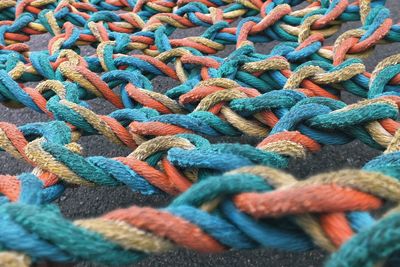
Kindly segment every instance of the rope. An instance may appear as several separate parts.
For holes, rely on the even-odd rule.
[[[326,266],[371,266],[386,260],[396,261],[398,208],[394,208],[381,218],[375,219],[369,212],[383,207],[385,201],[399,205],[399,111],[400,53],[380,61],[371,73],[367,72],[363,59],[369,57],[377,45],[400,41],[400,27],[394,23],[384,0],[331,0],[308,1],[304,6],[301,0],[251,0],[231,1],[209,0],[190,1],[130,0],[83,1],[75,0],[7,0],[0,2],[0,103],[8,108],[27,108],[46,115],[50,120],[17,126],[9,122],[0,122],[0,150],[31,165],[33,172],[16,175],[0,175],[0,266],[28,266],[40,261],[59,262],[89,261],[109,265],[131,264],[149,255],[183,247],[200,252],[220,252],[230,249],[271,248],[302,252],[318,247],[332,253]],[[166,193],[175,197],[166,208],[137,207],[115,210],[100,217],[73,221],[65,219],[54,202],[70,186],[97,186],[128,186],[132,191],[147,195]],[[343,145],[356,139],[384,153],[366,164],[362,170],[350,169],[321,174],[300,180],[282,171],[291,159],[304,160],[308,153],[317,153],[323,145]],[[130,154],[117,157],[85,156],[80,138],[89,135],[101,135],[114,144],[130,149]],[[215,137],[255,136],[257,145],[221,143]],[[109,102],[115,110],[107,115],[95,113],[90,104],[92,98]],[[46,51],[32,51],[28,43],[46,33],[50,38]],[[173,80],[176,85],[161,91],[152,87],[160,78]],[[269,54],[257,53],[257,45],[279,40]],[[356,103],[348,104],[341,100],[342,90],[361,98]],[[360,21],[360,27],[337,34],[344,23]],[[184,36],[183,29],[202,27],[198,36]],[[82,48],[92,46],[92,55],[83,56]],[[225,57],[220,55],[233,45],[236,49]],[[327,38],[338,35],[332,45],[326,45]]]

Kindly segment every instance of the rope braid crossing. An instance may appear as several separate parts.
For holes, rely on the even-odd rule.
[[[291,111],[283,117],[271,131],[272,134],[283,132],[279,136],[280,140],[273,136],[267,137],[267,141],[259,145],[263,147],[267,144],[268,140],[273,140],[288,144],[293,147],[300,147],[305,144],[294,144],[291,141],[292,136],[288,134],[286,140],[284,131],[289,130],[294,130],[292,127],[300,122],[296,116],[291,115],[296,113],[296,110],[306,105],[312,106],[319,114],[317,117],[312,119],[308,118],[308,121],[321,121],[319,129],[323,124],[325,129],[331,129],[326,127],[328,122],[332,123],[336,121],[342,122],[340,125],[332,124],[335,130],[347,129],[351,126],[361,125],[368,121],[369,123],[366,131],[361,128],[361,131],[355,131],[355,135],[365,142],[376,146],[378,144],[385,148],[392,136],[398,127],[396,122],[389,119],[397,117],[397,109],[396,102],[396,98],[369,101],[354,105],[354,109],[350,107],[344,108],[344,104],[333,100],[329,101],[317,98],[308,100],[304,98],[301,94],[296,94],[288,90],[278,94],[273,92],[262,95],[268,97],[274,96],[278,103],[283,103],[283,106],[269,106],[276,108],[288,107]],[[15,126],[9,124],[3,123],[2,147],[12,154],[17,157],[28,158],[25,154],[25,148],[28,142],[21,131]],[[352,139],[343,134],[336,136],[328,133],[326,134],[310,129],[308,129],[303,126],[297,128],[305,135],[303,139],[307,136],[323,144],[341,144],[341,142],[347,142]],[[127,131],[121,126],[117,127],[115,126],[111,129],[119,129],[119,139],[115,138],[112,131],[107,131],[108,127],[104,129],[96,126],[100,123],[92,123],[93,128],[100,129],[101,133],[108,137],[110,136],[120,144],[122,139],[130,147],[135,147],[134,142]],[[147,115],[141,111],[150,111],[141,109],[143,110],[120,112],[121,116],[114,116],[122,121],[128,118],[127,113],[131,117],[135,116],[139,118]],[[130,127],[131,133],[137,132],[139,128],[144,132],[147,128],[153,130],[153,133],[147,133],[153,135],[157,129],[152,123],[152,127],[146,127],[146,123],[136,127],[137,122],[133,122]],[[216,132],[210,127],[205,127],[204,123],[197,125],[198,133],[215,136]],[[290,151],[284,151],[278,146],[272,149],[293,156],[304,156],[304,152],[301,148],[298,152]],[[329,109],[327,115],[320,115],[321,109],[320,104],[325,106],[321,108],[332,107],[335,109],[342,108],[344,112],[340,112],[336,111],[331,113]],[[168,125],[163,125],[165,131],[159,133],[162,135],[171,134],[178,134],[182,132],[179,128],[175,127],[175,132],[168,131]],[[376,114],[368,115],[370,110],[387,109],[391,107],[392,111],[388,113]],[[366,115],[358,119],[354,120],[354,113],[364,112]],[[176,119],[177,123],[186,121],[183,116],[171,117]],[[296,96],[302,102],[298,104],[288,101],[289,96],[292,100],[296,100]],[[29,135],[34,126],[27,125],[25,130]],[[309,145],[315,151],[318,147],[313,140]],[[160,117],[156,116],[156,121],[166,121],[167,117]],[[195,122],[200,123],[200,120],[193,120],[190,125],[194,128]],[[386,120],[386,123],[380,124],[375,120],[382,120]],[[46,154],[43,150],[36,149],[36,155],[41,151]],[[253,105],[246,104],[245,107],[249,107],[254,109]],[[287,105],[279,99],[285,100],[290,104]],[[69,131],[68,127],[64,126],[64,130]],[[89,110],[81,113],[82,114],[89,113]],[[230,130],[235,135],[237,131]],[[74,132],[77,137],[80,133]],[[134,140],[139,138],[136,134]],[[105,122],[111,121],[110,117]],[[259,136],[265,137],[265,133]],[[364,135],[370,133],[370,137]],[[322,121],[318,118],[325,118]],[[83,107],[79,110],[85,110]],[[97,122],[92,119],[91,122]],[[78,148],[78,154],[81,152]],[[43,161],[44,159],[35,159]],[[302,136],[299,132],[297,135]],[[74,118],[77,116],[69,116]],[[206,115],[213,115],[211,113]],[[89,118],[87,116],[82,118]],[[103,115],[101,118],[105,118]],[[221,126],[219,129],[223,129]],[[270,143],[268,146],[272,146]]]
[[[6,122],[0,123],[0,148],[36,167],[32,173],[15,176],[0,176],[2,229],[13,229],[2,234],[0,260],[4,264],[28,264],[41,259],[62,262],[93,260],[106,264],[123,264],[135,262],[146,254],[162,252],[178,246],[209,252],[265,246],[298,251],[309,249],[315,245],[333,252],[354,234],[373,224],[372,216],[361,212],[379,208],[385,199],[397,203],[396,157],[398,126],[398,112],[399,56],[393,56],[379,63],[372,74],[367,73],[360,58],[370,55],[372,47],[381,41],[398,42],[398,27],[392,23],[383,1],[316,1],[297,11],[291,8],[303,1],[243,1],[229,5],[230,1],[85,1],[25,0],[1,2],[0,20],[0,102],[9,107],[27,107],[47,114],[55,122],[30,124],[18,127]],[[47,204],[59,196],[65,187],[59,180],[74,184],[126,185],[143,194],[151,194],[161,190],[174,195],[180,194],[167,209],[135,208],[112,212],[99,219],[81,220],[73,223],[66,221],[55,207]],[[288,157],[304,157],[307,151],[317,152],[321,144],[344,144],[355,138],[377,149],[387,149],[387,154],[367,164],[364,171],[341,171],[300,181],[271,167],[284,168]],[[130,156],[111,159],[101,157],[84,157],[78,142],[81,135],[101,134],[113,142],[134,149]],[[265,138],[257,147],[233,144],[212,144],[195,133],[206,137],[247,135]],[[333,35],[343,22],[361,20],[363,28],[343,33],[332,47],[323,45],[324,38]],[[31,35],[52,34],[47,51],[34,52],[25,44]],[[162,94],[153,91],[151,83],[159,75],[180,81],[180,85]],[[86,100],[103,98],[119,109],[108,115],[95,114]],[[169,38],[177,28],[209,27],[200,37]],[[289,41],[277,45],[269,55],[257,54],[252,43],[264,43],[272,40]],[[339,101],[341,89],[368,99],[349,106]],[[238,49],[226,59],[213,55],[234,43]],[[80,46],[94,46],[97,53],[88,57],[80,56]],[[23,84],[31,81],[40,82],[34,89]],[[327,264],[348,264],[334,258]],[[172,230],[165,222],[180,225]],[[199,243],[186,239],[194,234]],[[237,27],[228,26],[235,20],[240,20]],[[347,259],[350,263],[359,259],[350,255]],[[344,250],[351,251],[351,245],[343,245]],[[139,50],[144,54],[130,54]]]
[[[23,133],[15,126],[3,123],[4,133],[3,142],[2,146],[12,154],[25,158],[36,167],[39,166],[47,171],[63,176],[62,179],[71,183],[88,184],[85,180],[104,185],[115,185],[119,183],[115,181],[110,176],[115,176],[120,182],[127,183],[136,191],[137,184],[130,182],[136,179],[134,174],[128,175],[129,179],[127,181],[126,174],[118,176],[113,170],[108,176],[104,173],[104,170],[110,170],[113,163],[106,163],[104,158],[93,157],[86,160],[81,156],[79,147],[75,144],[69,144],[67,148],[53,144],[46,145],[47,151],[43,146],[43,142],[39,141],[32,141],[29,145]],[[383,147],[387,147],[387,140],[390,140],[391,136],[379,123],[370,120],[384,119],[388,120],[386,127],[391,125],[396,127],[396,122],[392,122],[381,114],[369,116],[370,110],[376,110],[380,108],[387,109],[391,106],[392,112],[382,114],[387,114],[393,118],[397,116],[397,107],[396,103],[389,99],[385,99],[370,102],[365,106],[365,102],[354,105],[356,109],[349,107],[343,108],[343,114],[336,111],[329,116],[318,115],[325,117],[327,122],[341,121],[341,125],[333,125],[340,129],[345,129],[350,125],[354,127],[358,124],[362,124],[369,121],[368,131],[372,134],[370,140],[380,142]],[[312,151],[317,151],[320,145],[310,138],[314,137],[319,142],[324,142],[324,140],[329,140],[330,135],[318,137],[313,136],[313,131],[305,131],[305,136],[298,132],[284,132],[288,130],[295,130],[288,125],[296,125],[297,117],[289,114],[289,116],[284,117],[278,123],[271,131],[272,135],[265,139],[258,147],[262,149],[294,157],[305,157],[305,147]],[[163,181],[154,181],[154,173],[146,179],[159,188],[166,192],[173,193],[171,186],[166,186]],[[318,101],[310,101],[306,99],[303,104],[312,106],[317,112],[321,112],[317,105],[321,103],[327,106],[334,106],[335,102],[320,101],[322,99],[314,99]],[[14,193],[20,190],[15,188],[19,186],[14,177],[13,181],[6,191],[10,191]],[[361,117],[361,121],[351,121],[355,110],[358,113],[363,112],[367,114]],[[27,135],[32,132],[34,127],[39,128],[35,125],[28,125],[23,128]],[[154,170],[158,175],[158,179],[166,180],[165,176]],[[54,185],[54,179],[51,175],[52,181],[45,181],[45,185]],[[65,125],[63,130],[71,134],[70,129]],[[158,138],[150,143],[157,143],[164,139]],[[195,154],[189,153],[187,158],[193,158]],[[69,156],[61,157],[60,154],[69,154]],[[109,177],[102,180],[98,176]],[[102,162],[103,167],[99,168],[99,162]],[[88,169],[90,170],[82,173],[82,169]],[[129,166],[133,165],[133,162],[129,160]],[[295,113],[296,108],[292,108],[292,113]],[[72,159],[75,159],[73,164],[69,163]],[[284,166],[280,163],[274,167]],[[361,140],[363,135],[358,133]],[[287,117],[292,118],[287,122]],[[299,131],[304,131],[302,126]],[[69,137],[69,141],[75,137]],[[16,194],[12,198],[16,200]],[[336,138],[338,143],[341,139]],[[144,149],[138,148],[139,152]],[[313,119],[319,121],[318,117]],[[144,147],[150,146],[146,143]],[[136,156],[140,154],[135,151]],[[99,170],[94,172],[93,168]],[[145,193],[147,190],[139,191]],[[62,126],[59,125],[59,132]],[[187,152],[180,152],[181,155]],[[53,162],[50,167],[49,162]],[[210,164],[206,166],[210,169]],[[35,131],[41,131],[36,128]],[[186,145],[182,147],[189,148]],[[209,149],[207,144],[206,148]],[[152,169],[149,165],[148,168]]]
[[[30,72],[32,72],[32,67],[33,66],[35,66],[38,72],[40,69],[40,73],[45,76],[43,77],[49,78],[53,78],[54,76],[54,74],[52,74],[50,63],[46,63],[42,56],[39,56],[36,52],[34,58],[33,55],[28,59],[25,60],[30,61],[31,61],[31,64],[33,65],[28,68],[30,69]],[[88,85],[88,83],[84,81],[77,82],[81,85],[82,85],[82,83],[86,84],[85,88],[90,90],[91,89],[95,91],[94,94],[98,96],[101,96],[102,94],[96,90],[93,86]],[[118,105],[122,104],[120,103],[116,103],[114,102],[118,102],[113,94],[107,90],[106,85],[103,84],[99,87],[104,88],[105,86],[107,93],[107,94],[111,94],[111,96],[114,100],[113,104]],[[70,73],[69,77],[68,78],[72,77],[71,76],[71,73],[67,71],[70,67],[68,64],[68,67],[65,67],[61,68],[61,72],[64,73]],[[19,66],[19,70],[17,71],[14,70],[14,72],[18,72],[19,74],[19,78],[21,78],[21,68],[21,64],[16,64],[18,63],[14,62],[14,66],[15,64]],[[6,94],[10,95],[15,102],[15,96],[17,93],[9,92]],[[102,62],[104,64],[101,64],[105,69],[107,72],[110,65],[108,63],[106,68],[106,63]],[[26,93],[22,92],[18,92],[18,95],[21,95],[26,97]],[[294,52],[290,53],[292,57],[294,56],[296,57],[298,53],[293,53]],[[107,43],[108,42],[107,40],[104,42],[104,40],[99,37],[103,43]],[[89,62],[91,63],[90,66],[95,65],[100,65],[98,64],[94,64],[94,62]],[[25,99],[25,101],[20,100],[20,101],[17,102],[28,102],[30,101]],[[242,28],[238,28],[236,32],[240,32]],[[34,108],[38,109],[39,108],[34,105],[35,104],[29,103],[34,106]],[[7,61],[7,66],[10,66],[9,63],[10,63],[8,59]],[[117,43],[121,43],[123,41],[119,39]],[[308,29],[302,29],[305,30],[308,32],[312,32]],[[332,2],[331,7],[332,7],[336,4]],[[105,46],[99,45],[99,49],[100,47],[104,48]],[[121,52],[118,48],[116,52]],[[114,44],[114,46],[115,47],[111,49],[115,50],[114,48],[116,48]],[[324,17],[320,19],[327,19]],[[43,72],[47,72],[46,74],[43,74]],[[99,57],[101,58],[102,56],[100,55]],[[328,14],[324,15],[327,16],[328,16]],[[6,57],[7,59],[10,57]],[[264,7],[267,8],[268,6]],[[108,45],[110,44],[106,45],[107,46],[110,46]],[[98,83],[97,86],[99,86],[99,85]],[[164,37],[163,41],[165,39]],[[56,65],[58,65],[57,62]],[[12,67],[13,64],[11,64]],[[50,70],[50,73],[47,73],[49,72]],[[11,96],[13,95],[14,93],[14,96]],[[63,5],[65,4],[64,2]],[[104,33],[104,28],[103,31]],[[14,86],[16,85],[15,83]],[[33,90],[28,90],[31,91]],[[7,95],[6,98],[7,100]]]
[[[241,249],[261,246],[282,248],[295,251],[313,248],[311,240],[325,249],[332,251],[343,243],[353,234],[373,224],[373,218],[367,213],[360,212],[379,208],[383,203],[383,199],[397,203],[400,186],[397,173],[383,170],[391,169],[393,159],[398,152],[383,155],[371,161],[361,170],[346,170],[318,175],[303,181],[298,181],[292,176],[271,168],[260,166],[246,167],[234,170],[218,177],[210,177],[191,186],[188,190],[173,201],[167,208],[160,210],[149,208],[133,207],[114,211],[95,219],[78,220],[72,223],[65,220],[55,206],[40,206],[21,202],[4,204],[1,209],[10,225],[18,225],[20,234],[32,240],[32,246],[24,249],[33,255],[57,261],[82,260],[93,260],[106,264],[127,264],[138,260],[146,254],[162,252],[178,245],[204,252],[218,252],[230,248]],[[37,242],[51,244],[52,249],[46,250],[46,255],[39,251],[34,251]],[[87,244],[94,245],[82,251],[79,247]],[[197,242],[192,242],[187,235],[195,235]],[[275,220],[280,220],[280,225],[286,226],[277,228]],[[101,249],[107,249],[109,253],[101,253]],[[63,254],[58,249],[62,247]]]

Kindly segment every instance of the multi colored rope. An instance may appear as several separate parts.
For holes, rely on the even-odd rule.
[[[382,199],[397,203],[400,187],[398,172],[386,171],[398,167],[398,162],[392,162],[399,152],[394,152],[377,158],[368,163],[363,170],[346,170],[314,176],[299,182],[292,176],[270,168],[259,166],[240,168],[220,176],[208,178],[195,184],[172,202],[170,206],[161,210],[136,207],[114,211],[96,219],[79,220],[72,223],[64,219],[54,206],[40,206],[24,203],[11,203],[3,205],[1,211],[5,229],[13,229],[12,233],[3,232],[1,237],[7,240],[18,233],[28,240],[28,244],[15,244],[13,250],[21,251],[21,245],[30,256],[43,258],[55,261],[90,260],[106,264],[127,264],[137,261],[146,254],[157,253],[171,249],[175,246],[182,246],[204,252],[219,252],[229,248],[242,249],[261,246],[293,250],[312,249],[314,242],[325,249],[334,250],[349,238],[356,231],[361,233],[373,223],[372,217],[367,213],[359,212],[379,208],[383,203]],[[49,248],[45,250],[37,250],[45,244]],[[90,245],[89,248],[83,250],[78,248]],[[350,261],[356,254],[345,258]],[[334,264],[334,257],[329,264]]]
[[[20,126],[0,121],[0,149],[30,164],[34,171],[14,176],[0,174],[0,266],[26,266],[41,260],[60,262],[92,261],[109,265],[130,264],[149,254],[162,252],[181,246],[202,252],[219,252],[224,250],[263,247],[302,251],[318,247],[334,253],[327,266],[368,266],[390,257],[396,251],[398,208],[393,209],[385,218],[377,221],[367,212],[382,207],[384,200],[398,205],[399,183],[399,111],[400,55],[394,55],[378,63],[372,73],[367,72],[362,59],[369,56],[377,44],[400,41],[400,26],[393,22],[383,0],[318,0],[299,7],[301,0],[188,1],[96,0],[8,0],[0,2],[0,102],[10,108],[26,107],[45,114],[53,121],[32,123]],[[99,218],[67,221],[51,202],[60,197],[68,184],[85,186],[102,185],[111,186],[124,185],[141,194],[167,193],[177,197],[164,209],[132,207],[111,212]],[[339,145],[356,139],[386,153],[372,160],[361,170],[345,170],[313,176],[301,181],[275,168],[286,168],[289,158],[304,158],[308,152],[317,152],[322,145]],[[114,158],[83,155],[83,147],[78,144],[82,135],[102,135],[113,143],[133,149],[130,154]],[[257,137],[260,141],[256,147],[245,144],[211,143],[206,138],[242,135]],[[90,99],[103,98],[117,109],[108,115],[99,115],[90,108]],[[52,36],[45,51],[32,51],[27,43],[33,36],[47,33]],[[362,27],[343,32],[332,45],[324,45],[326,39],[339,31],[341,24],[360,20]],[[154,92],[153,85],[159,76],[174,80],[179,84],[162,92]],[[266,43],[274,40],[282,41],[267,55],[258,53],[254,43]],[[352,105],[340,101],[342,89],[363,98]],[[178,37],[180,29],[206,27],[198,36]],[[230,44],[237,48],[227,58],[217,55]],[[92,56],[81,56],[81,49],[90,45],[95,51]],[[383,232],[388,238],[376,237]]]

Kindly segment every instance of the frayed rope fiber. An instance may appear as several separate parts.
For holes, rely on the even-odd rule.
[[[263,247],[298,252],[319,248],[331,253],[325,265],[331,267],[375,266],[387,262],[395,264],[399,261],[400,217],[400,124],[398,120],[400,103],[400,53],[377,62],[371,73],[366,70],[364,59],[374,53],[375,47],[400,41],[400,26],[394,22],[384,0],[239,0],[104,0],[2,0],[0,4],[0,102],[4,109],[26,108],[47,115],[48,121],[17,125],[0,119],[0,151],[32,166],[32,172],[15,175],[0,174],[0,266],[30,266],[41,262],[68,264],[84,261],[110,265],[132,264],[148,256],[183,247],[200,252],[219,252]],[[165,208],[131,207],[112,211],[96,218],[68,220],[53,202],[70,186],[100,186],[124,186],[143,195],[167,194],[175,197]],[[341,145],[357,140],[384,153],[370,161],[361,169],[346,169],[319,174],[300,180],[284,171],[291,159],[304,160],[309,153],[316,153],[325,145]],[[80,137],[100,135],[112,143],[130,149],[130,154],[116,157],[86,156]],[[110,114],[100,114],[91,107],[92,98],[107,101],[114,107]],[[258,140],[257,145],[220,142],[220,137],[250,136]],[[46,35],[50,37],[46,50],[34,51],[29,46],[32,37],[39,38]],[[156,91],[153,87],[159,77],[173,80],[176,86]],[[255,45],[278,41],[268,54],[258,53]],[[347,104],[340,99],[342,90],[358,97],[357,103]],[[201,28],[198,36],[187,36],[185,29]],[[359,27],[340,33],[340,26],[350,23]],[[234,49],[226,58],[219,55],[233,45]],[[84,56],[84,50],[90,46],[92,55]],[[325,39],[336,35],[337,39],[330,43]]]

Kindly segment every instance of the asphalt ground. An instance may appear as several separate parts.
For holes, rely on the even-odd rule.
[[[323,251],[317,250],[301,253],[290,253],[268,249],[260,249],[241,251],[231,251],[220,254],[202,254],[183,249],[174,251],[150,257],[132,266],[272,266],[294,266],[303,267],[322,266],[327,256]],[[117,208],[134,205],[143,206],[162,207],[168,204],[171,199],[167,196],[144,196],[132,193],[127,187],[98,187],[92,188],[80,187],[78,188],[69,188],[60,199],[56,201],[65,216],[72,219],[97,216]],[[287,171],[301,178],[326,171],[336,170],[348,167],[359,168],[374,157],[381,153],[357,141],[348,144],[339,146],[324,146],[320,152],[310,155],[305,160],[292,160]],[[82,137],[79,143],[83,146],[86,156],[98,155],[110,157],[127,155],[131,152],[126,148],[114,145],[101,136]],[[35,112],[27,108],[15,110],[0,105],[0,121],[5,121],[21,125],[32,122],[49,121],[46,116]],[[24,172],[31,171],[31,167],[21,161],[15,160],[5,153],[0,153],[0,174],[17,174]],[[379,45],[372,56],[364,61],[370,72],[380,60],[390,55],[400,52],[400,44]],[[109,103],[98,99],[89,101],[94,111],[100,114],[107,114],[114,110]],[[49,39],[44,36],[35,36],[30,43],[32,50],[45,50]],[[154,86],[157,91],[164,91],[177,84],[169,79],[157,78],[154,82]],[[228,138],[214,139],[213,142],[236,142],[256,144],[259,140],[243,137],[234,139]],[[386,4],[391,10],[394,21],[398,22],[400,5],[398,1],[391,0]],[[204,29],[181,30],[176,36],[195,36],[201,33]],[[266,44],[256,44],[257,52],[268,53],[276,42]],[[343,100],[349,104],[359,99],[344,92]],[[341,29],[340,33],[359,26],[359,23],[349,23]],[[224,56],[230,53],[235,48],[229,47],[219,55]],[[88,263],[77,263],[79,267],[100,266]],[[332,44],[337,34],[325,43]],[[86,55],[92,51],[86,50]]]

